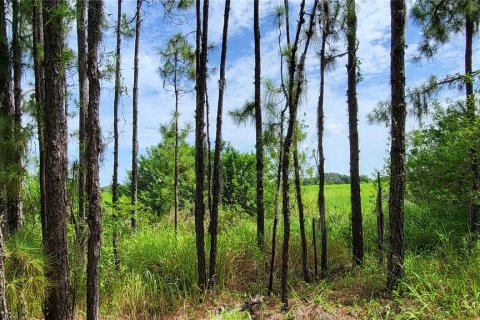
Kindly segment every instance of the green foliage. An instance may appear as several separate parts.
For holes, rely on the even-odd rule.
[[[256,158],[254,153],[242,153],[234,148],[230,145],[226,145],[221,156],[222,187],[222,204],[231,209],[235,209],[252,215],[255,213],[256,203]]]
[[[48,288],[52,285],[45,276],[44,274],[48,267],[48,259],[44,256],[41,241],[41,234],[38,224],[28,223],[22,229],[9,237],[6,242],[7,254],[5,268],[7,300],[12,316],[21,312],[29,318],[36,318],[42,314],[43,310],[43,304]]]
[[[478,118],[473,125],[462,110],[451,108],[444,110],[438,108],[433,117],[432,123],[424,129],[412,131],[410,138],[411,146],[408,151],[407,162],[409,194],[413,200],[427,203],[457,207],[462,207],[473,198],[479,197],[470,193],[471,172],[469,155],[471,150],[480,150],[477,137],[479,133]]]
[[[182,33],[175,33],[168,41],[165,48],[159,52],[161,63],[159,70],[160,75],[163,80],[163,87],[170,90],[176,90],[181,94],[191,90],[192,82],[195,78],[195,52],[193,47]]]
[[[424,55],[428,60],[434,56],[440,46],[450,41],[452,35],[463,32],[465,27],[466,17],[469,16],[478,25],[480,18],[480,3],[475,0],[446,0],[442,1],[434,0],[416,0],[411,10],[411,15],[414,21],[421,27],[423,38],[418,48],[419,54],[414,60],[418,60]]]
[[[174,122],[161,127],[162,141],[156,146],[149,148],[145,154],[140,156],[138,166],[138,197],[139,201],[151,209],[152,212],[159,216],[168,213],[173,206],[173,196],[174,148],[175,139],[174,128]],[[179,204],[181,210],[187,210],[191,209],[193,205],[195,180],[194,164],[195,148],[187,144],[185,140],[189,132],[188,127],[181,131],[179,138],[179,188],[180,200]]]

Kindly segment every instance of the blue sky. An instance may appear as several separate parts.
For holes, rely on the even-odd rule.
[[[357,4],[359,52],[363,80],[358,86],[360,154],[360,173],[370,175],[375,168],[382,168],[388,153],[388,129],[384,126],[372,126],[367,123],[366,114],[373,109],[378,101],[389,97],[390,91],[389,83],[390,43],[390,9],[388,0],[358,0]],[[158,73],[159,61],[158,52],[173,33],[180,31],[187,33],[194,30],[194,19],[183,25],[168,24],[164,21],[162,7],[158,4],[145,4],[143,8],[144,14],[140,43],[139,108],[139,143],[140,153],[144,153],[147,148],[160,142],[159,125],[170,121],[174,105],[172,93],[164,90]],[[233,0],[232,4],[229,31],[225,98],[224,137],[240,150],[249,151],[254,149],[255,139],[254,126],[236,127],[226,113],[239,106],[253,96],[254,57],[253,36],[253,0]],[[325,115],[325,171],[349,173],[348,125],[346,95],[346,60],[339,60],[335,69],[326,74]],[[122,45],[122,73],[124,84],[128,89],[127,95],[122,95],[120,109],[120,141],[119,165],[120,181],[124,181],[131,164],[131,89],[133,82],[133,59],[134,39],[124,39]],[[413,64],[407,59],[407,81],[409,86],[420,84],[432,74],[439,75],[463,71],[464,42],[460,34],[441,49],[434,60]],[[262,44],[262,77],[279,78],[279,60],[277,44],[277,30],[273,20],[273,9],[280,0],[260,0]],[[316,144],[316,107],[319,88],[319,64],[316,47],[311,47],[307,64],[307,93],[299,114],[306,121],[308,137],[300,147],[310,151]],[[113,159],[113,82],[104,82],[102,86],[101,105],[101,123],[103,139],[108,145],[102,157],[100,175],[102,187],[111,183]],[[209,42],[220,45],[223,20],[224,0],[211,0]],[[194,122],[194,94],[188,94],[182,97],[180,107],[180,122]],[[420,30],[409,21],[407,32],[407,58],[411,58],[416,52],[416,44],[421,36]],[[218,88],[217,75],[210,78],[209,93],[212,109],[210,123],[214,128]],[[105,33],[102,46],[107,52],[115,49],[115,35],[111,29]],[[116,0],[106,0],[105,9],[113,25],[116,14]],[[123,11],[132,18],[135,10],[135,0],[124,0]],[[70,160],[76,159],[77,139],[73,134],[70,140]],[[299,0],[290,1],[292,9],[291,15],[292,27],[296,20]],[[219,48],[209,58],[210,67],[218,66]],[[78,120],[75,116],[69,122],[69,128],[73,133],[78,127]],[[76,49],[75,32],[71,33],[69,44]],[[77,80],[75,74],[70,81],[76,86]],[[415,127],[415,121],[409,121],[409,129]],[[480,49],[476,38],[474,53]],[[474,68],[478,67],[478,60],[474,60]],[[77,87],[73,87],[75,100]],[[306,1],[309,8],[313,1]],[[189,139],[193,142],[193,133]]]

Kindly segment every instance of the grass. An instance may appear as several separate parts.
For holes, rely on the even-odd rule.
[[[465,251],[463,241],[466,230],[466,216],[464,212],[442,208],[431,208],[407,202],[405,215],[407,252],[405,278],[393,298],[386,295],[384,289],[386,275],[385,266],[378,265],[375,259],[375,186],[367,183],[361,186],[366,259],[362,267],[351,267],[350,230],[350,193],[348,185],[326,185],[326,201],[329,247],[329,265],[331,271],[326,278],[307,284],[302,281],[299,226],[296,210],[292,210],[292,221],[289,280],[291,308],[288,313],[279,314],[280,302],[277,296],[267,298],[265,304],[256,312],[257,318],[319,318],[336,315],[340,318],[391,319],[472,319],[480,317],[480,279],[477,275],[480,264],[480,255]],[[186,213],[182,216],[178,238],[174,239],[171,219],[162,219],[153,225],[146,219],[141,221],[137,232],[130,231],[128,216],[121,222],[120,250],[121,270],[115,271],[111,243],[111,223],[105,223],[101,256],[101,311],[104,319],[206,318],[221,319],[250,319],[250,314],[239,311],[237,307],[246,299],[257,294],[265,294],[271,231],[266,236],[267,246],[265,255],[256,246],[255,218],[224,211],[220,223],[218,266],[218,285],[215,292],[200,296],[196,286],[197,277],[193,219]],[[42,254],[38,224],[28,224],[24,230],[7,240],[8,257],[7,262],[8,296],[15,313],[23,299],[25,312],[29,317],[41,317],[41,303],[49,285],[43,277],[43,271],[49,266]],[[311,219],[318,216],[316,198],[318,189],[314,186],[304,186],[304,197],[307,219],[307,237],[309,245],[309,266],[313,266],[311,243]],[[84,274],[77,284],[77,315],[82,318],[84,287]],[[271,230],[272,213],[267,213],[267,230]],[[281,241],[278,241],[277,262],[280,258]],[[278,293],[278,276],[275,280],[275,294]],[[283,233],[280,222],[279,240]],[[384,200],[385,210],[388,198]]]

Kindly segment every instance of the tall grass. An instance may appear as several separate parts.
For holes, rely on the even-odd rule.
[[[373,184],[362,184],[362,203],[366,257],[365,263],[361,268],[351,267],[350,194],[349,185],[329,185],[326,189],[330,274],[325,278],[306,285],[302,280],[299,222],[294,208],[292,215],[289,279],[290,296],[298,301],[308,301],[334,313],[340,304],[349,307],[359,318],[388,319],[472,319],[480,317],[480,279],[477,275],[480,264],[480,255],[466,250],[463,241],[467,228],[466,212],[406,203],[405,234],[407,249],[405,278],[393,300],[384,295],[385,267],[375,261],[375,189]],[[149,319],[181,313],[195,313],[200,300],[216,304],[212,297],[200,294],[197,285],[196,253],[193,220],[187,212],[181,221],[178,235],[175,241],[172,221],[167,216],[154,223],[145,218],[136,232],[130,230],[127,217],[121,223],[119,248],[121,260],[121,270],[115,270],[111,241],[111,226],[107,208],[101,253],[101,303],[103,319]],[[218,243],[218,273],[216,295],[234,305],[251,295],[265,294],[271,238],[272,212],[267,213],[267,245],[264,253],[257,247],[255,217],[224,210],[221,215]],[[8,303],[15,316],[21,311],[28,317],[41,317],[43,300],[50,285],[43,275],[49,262],[42,252],[39,222],[28,222],[21,231],[6,240],[7,258],[6,270]],[[318,216],[316,198],[318,189],[314,186],[305,186],[304,191],[310,271],[313,269],[311,219]],[[77,314],[81,316],[84,308],[85,282],[85,271],[80,267],[77,283],[72,283],[77,294]],[[223,319],[245,319],[248,314],[222,308],[222,312],[211,310],[198,316]],[[281,257],[281,241],[278,241],[275,275],[280,272],[279,265]],[[283,230],[280,222],[278,237],[282,238]],[[77,258],[71,247],[71,261]],[[278,276],[274,285],[278,291]],[[209,240],[207,236],[206,245],[208,254]],[[387,199],[383,200],[387,211]]]

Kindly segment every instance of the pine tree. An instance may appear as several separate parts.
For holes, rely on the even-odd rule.
[[[391,146],[390,159],[391,157],[389,208],[390,243],[387,268],[388,272],[387,281],[387,288],[391,290],[395,289],[400,280],[403,276],[404,260],[404,209],[405,187],[405,124],[406,112],[405,89],[405,36],[406,14],[406,5],[405,0],[391,0],[390,4],[391,8],[391,107]]]
[[[118,194],[118,167],[119,163],[118,161],[119,151],[118,112],[121,89],[121,35],[122,13],[122,0],[117,0],[117,13],[116,36],[115,65],[114,103],[113,107],[114,115],[114,159],[112,183],[112,202],[114,213],[113,217],[114,219],[114,228],[112,236],[112,242],[114,257],[114,261],[116,269],[119,270],[120,264],[120,259],[118,251],[118,233],[117,216],[119,195]]]
[[[195,194],[195,224],[196,244],[197,258],[198,286],[201,292],[206,289],[206,265],[204,235],[205,231],[204,228],[205,206],[204,199],[205,179],[204,170],[205,166],[204,155],[204,129],[205,125],[204,120],[207,74],[208,38],[208,23],[209,1],[204,0],[203,5],[203,16],[201,10],[201,0],[196,0],[196,58],[196,99],[195,122],[195,145],[196,149],[195,162],[196,181]]]
[[[45,173],[46,203],[47,207],[45,233],[43,237],[45,241],[45,252],[51,259],[51,264],[46,273],[46,277],[56,285],[49,290],[45,303],[45,319],[68,319],[68,280],[67,257],[67,205],[66,201],[67,149],[67,141],[66,116],[64,108],[64,63],[62,55],[64,48],[64,17],[59,12],[63,2],[60,0],[44,1],[44,18],[43,22],[44,36],[44,50],[45,88],[49,88],[49,94],[45,94],[43,123],[45,130]]]
[[[349,137],[350,145],[350,177],[351,181],[350,185],[351,193],[351,211],[352,239],[353,259],[356,264],[362,264],[364,255],[363,240],[363,232],[361,202],[360,187],[359,164],[359,143],[357,121],[358,107],[356,87],[358,80],[357,54],[356,56],[357,46],[356,32],[357,26],[357,21],[355,4],[355,0],[349,0],[347,6],[347,32],[348,54],[347,75],[348,73],[348,90],[347,94],[348,98]]]
[[[226,82],[225,75],[227,51],[228,28],[230,8],[230,0],[225,0],[224,19],[222,39],[222,45],[220,65],[219,92],[217,108],[216,129],[215,147],[213,169],[213,188],[211,220],[209,230],[211,238],[210,257],[210,285],[214,286],[216,282],[216,266],[218,223],[218,216],[220,201],[221,175],[220,169],[221,169],[220,159],[222,148],[222,129],[223,107],[223,101]]]
[[[179,189],[179,118],[180,114],[179,109],[179,104],[180,96],[190,91],[190,81],[194,73],[193,66],[195,56],[193,48],[184,35],[180,33],[176,33],[169,39],[165,48],[159,52],[162,64],[159,70],[163,81],[163,85],[168,91],[171,86],[174,92],[175,100],[174,118],[175,124],[175,137],[174,160],[174,229],[176,239],[178,231]]]
[[[310,15],[310,20],[304,47],[300,58],[297,63],[297,54],[300,36],[305,19],[305,1],[301,0],[299,18],[294,42],[290,49],[288,63],[288,104],[289,116],[288,127],[283,148],[282,171],[282,186],[283,194],[282,209],[284,224],[284,233],[282,251],[281,280],[281,298],[284,308],[288,307],[287,283],[288,271],[288,258],[290,229],[289,174],[290,152],[293,141],[299,102],[304,83],[304,72],[306,56],[314,28],[315,20],[315,14],[318,0],[314,1],[312,13]]]
[[[136,213],[138,186],[138,110],[138,83],[139,69],[138,65],[139,45],[140,34],[142,18],[141,15],[141,9],[143,0],[137,0],[136,6],[135,27],[135,38],[134,61],[134,72],[132,106],[133,121],[132,128],[132,159],[131,182],[131,203],[133,207],[131,222],[132,229],[136,229],[137,222],[136,217]]]
[[[101,191],[99,179],[99,158],[101,151],[101,139],[99,113],[101,85],[100,87],[98,48],[102,37],[101,22],[103,18],[103,0],[90,0],[88,8],[88,67],[87,71],[89,82],[89,92],[88,113],[86,126],[87,146],[87,173],[86,182],[88,198],[88,224],[89,230],[87,264],[87,320],[94,320],[99,319],[99,310],[100,296],[99,298],[100,284],[99,264],[100,256],[101,220]]]
[[[46,171],[45,166],[46,162],[45,153],[44,130],[44,125],[43,121],[44,115],[44,101],[45,97],[44,80],[43,55],[41,51],[41,43],[42,45],[44,40],[43,31],[43,6],[41,1],[37,0],[32,0],[32,25],[33,33],[32,46],[34,67],[35,89],[36,118],[39,149],[39,176],[40,198],[40,214],[42,229],[43,243],[46,244],[46,217],[47,213],[46,194]]]
[[[255,54],[255,97],[254,101],[255,115],[256,142],[255,146],[256,152],[256,166],[257,182],[256,195],[257,217],[257,243],[260,247],[264,247],[264,210],[264,183],[263,179],[264,173],[263,137],[262,122],[261,97],[261,53],[259,12],[259,0],[254,0],[254,32]]]

